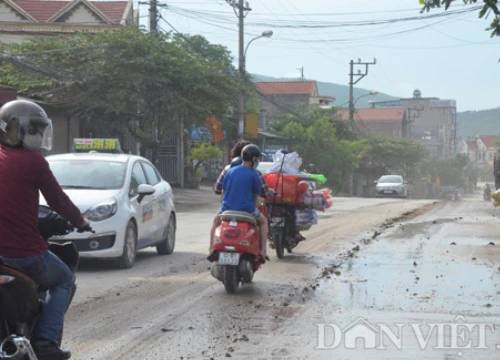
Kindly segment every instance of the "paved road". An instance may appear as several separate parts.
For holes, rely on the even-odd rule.
[[[287,341],[263,346],[269,337],[279,331],[285,331],[290,321],[317,301],[312,287],[316,287],[317,277],[348,254],[360,239],[367,244],[377,237],[382,225],[390,223],[396,218],[405,219],[427,210],[432,202],[412,200],[336,198],[333,208],[320,215],[320,223],[305,234],[309,239],[297,247],[294,254],[282,260],[274,258],[256,274],[254,283],[243,287],[237,295],[226,295],[222,285],[209,276],[208,267],[209,263],[205,260],[209,229],[218,201],[209,202],[180,211],[176,252],[171,256],[159,256],[153,251],[141,251],[136,267],[129,270],[116,270],[104,263],[86,263],[78,273],[79,289],[67,317],[65,341],[78,359],[110,360],[117,359],[218,359],[223,357],[260,358],[254,352],[259,348],[263,358],[271,358],[288,348]]]
[[[499,285],[500,273],[500,225],[498,211],[489,203],[481,202],[478,195],[461,202],[445,202],[410,221],[396,222],[368,244],[361,241],[359,250],[353,252],[353,256],[339,256],[335,267],[327,269],[338,273],[320,277],[313,297],[306,304],[294,303],[292,316],[280,326],[258,337],[252,336],[254,342],[239,348],[233,355],[237,358],[288,359],[443,359],[499,359],[500,331]],[[262,351],[263,357],[253,357],[256,345]]]

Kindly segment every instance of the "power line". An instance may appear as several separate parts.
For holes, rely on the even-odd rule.
[[[414,16],[401,17],[385,19],[371,20],[341,21],[323,21],[313,20],[307,21],[287,20],[278,19],[276,15],[272,13],[266,5],[266,7],[270,12],[267,16],[273,16],[277,19],[271,23],[266,20],[250,20],[247,22],[248,26],[257,26],[279,28],[304,28],[319,29],[341,27],[352,27],[367,26],[382,25],[407,22],[446,17],[452,17],[456,15],[470,13],[479,10],[482,6],[474,6],[464,9],[450,10],[446,12],[436,13],[432,13]],[[207,19],[211,19],[215,21],[221,21],[232,22],[228,17],[215,14],[209,12],[176,7],[169,8],[179,14],[187,14],[198,17],[202,16]],[[303,13],[298,16],[310,16],[306,13]],[[289,11],[290,16],[297,17]],[[227,15],[227,13],[221,12],[219,13]]]

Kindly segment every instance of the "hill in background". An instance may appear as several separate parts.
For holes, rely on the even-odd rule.
[[[500,106],[499,108],[477,111],[466,111],[457,113],[457,118],[460,128],[460,132],[463,139],[467,139],[467,137],[478,135],[496,135],[500,134]]]

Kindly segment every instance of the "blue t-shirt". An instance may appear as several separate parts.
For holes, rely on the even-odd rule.
[[[224,211],[228,210],[243,211],[250,213],[255,212],[254,195],[261,195],[261,184],[259,176],[254,170],[242,165],[240,165],[232,168],[225,174],[222,186],[224,193],[221,210]]]

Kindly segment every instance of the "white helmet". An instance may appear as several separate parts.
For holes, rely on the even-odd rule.
[[[23,100],[14,100],[3,105],[0,109],[0,131],[4,133],[0,138],[6,145],[15,146],[21,145],[25,148],[35,151],[46,150],[51,150],[52,146],[52,122],[43,109],[37,104],[31,101]]]

